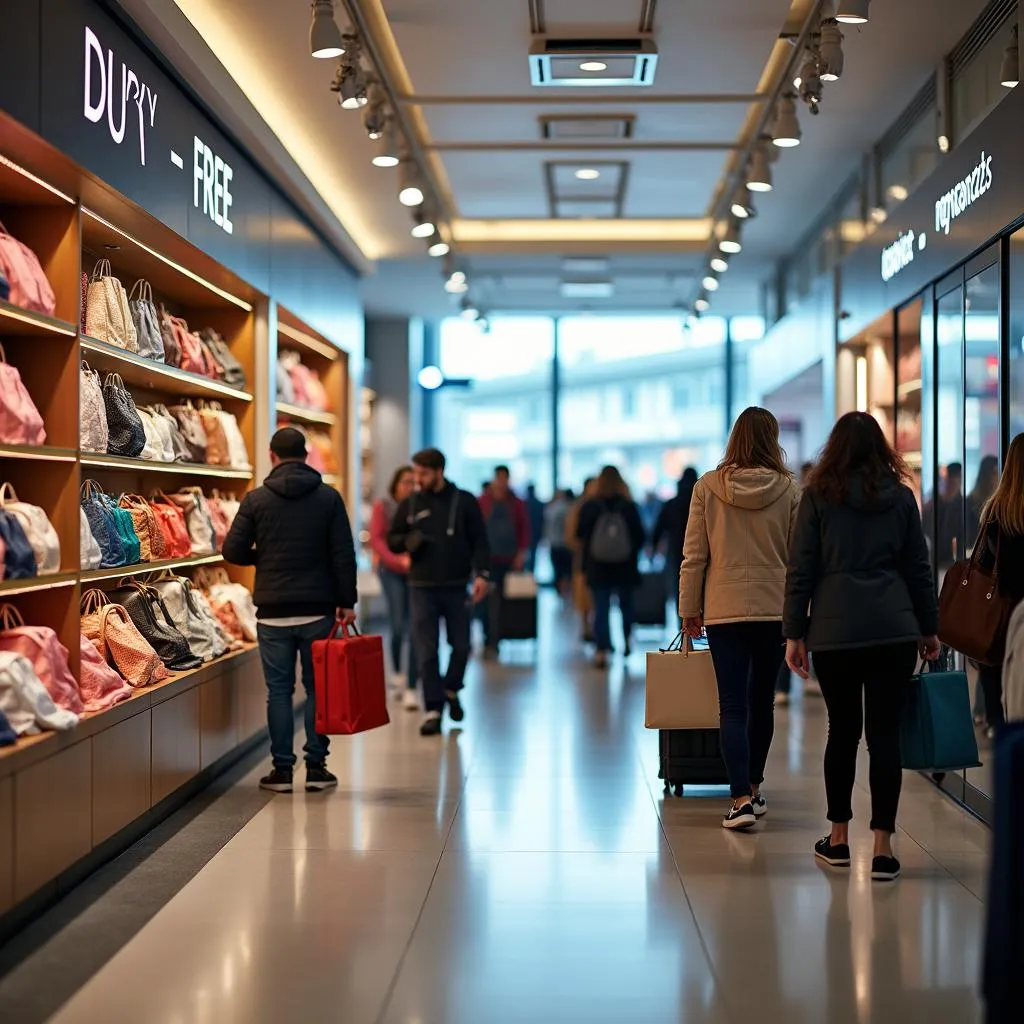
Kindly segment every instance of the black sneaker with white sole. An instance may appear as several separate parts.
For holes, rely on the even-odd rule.
[[[448,703],[448,711],[452,722],[458,723],[463,721],[465,717],[465,712],[457,692],[447,692],[446,696]]]
[[[261,789],[277,793],[291,793],[293,789],[293,769],[289,767],[275,767],[269,774],[260,779],[259,785]]]
[[[337,787],[338,783],[337,777],[327,770],[324,764],[307,762],[306,769],[306,779],[305,788],[307,792],[316,792]]]
[[[741,830],[748,829],[755,825],[756,819],[752,803],[748,801],[738,807],[732,807],[724,818],[722,823],[724,828],[732,830]]]
[[[848,844],[839,844],[833,845],[830,840],[830,836],[825,836],[815,844],[814,849],[815,857],[832,867],[849,867],[851,863],[850,850]]]
[[[768,809],[766,799],[763,794],[759,794],[754,797],[753,796],[751,801],[755,817],[760,818],[767,814]]]
[[[873,880],[882,881],[894,881],[901,875],[901,864],[895,857],[887,856],[874,856],[872,863],[872,871],[871,876]]]
[[[442,731],[441,713],[436,711],[428,712],[420,727],[420,732],[421,736],[438,736]]]

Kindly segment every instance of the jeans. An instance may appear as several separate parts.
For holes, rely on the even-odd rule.
[[[301,626],[270,626],[258,623],[258,639],[261,660],[268,693],[267,710],[273,767],[290,768],[297,763],[293,748],[294,724],[294,710],[292,700],[295,688],[296,658],[300,660],[302,683],[306,691],[304,718],[306,741],[304,748],[305,759],[308,764],[323,764],[328,756],[329,738],[315,731],[315,689],[312,650],[312,643],[329,635],[334,625],[334,616],[329,616]]]
[[[487,599],[478,605],[478,614],[484,626],[485,647],[497,648],[501,639],[500,634],[501,611],[504,599],[504,586],[505,578],[512,570],[511,565],[505,564],[492,565],[490,577],[491,583]]]
[[[995,730],[1005,724],[1005,715],[1002,703],[1002,685],[1001,681],[1002,665],[995,666],[979,665],[978,670],[978,681],[984,697],[984,707],[987,725]]]
[[[465,671],[469,660],[471,611],[466,586],[412,587],[410,590],[413,648],[417,656],[424,694],[425,705],[427,712],[441,712],[446,704],[446,693],[456,693],[463,688]],[[441,679],[439,663],[440,622],[444,618],[451,653],[445,678]]]
[[[417,687],[417,668],[409,624],[409,590],[407,577],[399,573],[381,567],[379,575],[388,609],[390,628],[390,656],[394,673],[401,673],[403,664],[402,653],[407,634],[409,638],[408,679],[408,688],[415,691]]]
[[[633,586],[617,587],[602,587],[594,586],[592,590],[594,602],[594,617],[593,634],[597,651],[605,653],[612,651],[610,628],[610,613],[612,596],[616,594],[622,619],[623,632],[625,643],[629,642],[635,622],[635,592]]]
[[[716,675],[719,694],[721,745],[733,799],[751,795],[753,786],[760,786],[764,779],[764,771],[774,732],[774,691],[784,653],[780,621],[744,621],[706,626],[706,631]]]
[[[900,723],[907,696],[909,682],[917,663],[917,643],[909,642],[851,649],[815,652],[813,658],[828,713],[829,727],[824,762],[825,782],[829,821],[842,824],[852,820],[852,800],[858,750],[862,732],[866,735],[869,757],[869,777],[872,808],[871,829],[892,833],[896,831],[896,818],[902,782],[902,768],[900,746]]]

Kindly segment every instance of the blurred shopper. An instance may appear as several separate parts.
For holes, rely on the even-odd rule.
[[[491,557],[491,588],[488,601],[480,606],[480,614],[483,620],[485,641],[485,658],[498,657],[500,638],[499,631],[505,577],[511,571],[521,572],[525,566],[531,542],[530,524],[526,505],[510,488],[510,472],[507,466],[499,465],[495,469],[490,488],[478,501],[485,522]]]
[[[774,690],[784,652],[781,624],[788,549],[800,492],[786,465],[785,454],[779,443],[779,423],[768,410],[751,406],[739,416],[731,432],[724,459],[716,470],[704,475],[694,489],[684,546],[680,583],[679,611],[688,635],[697,638],[705,628],[716,673],[720,699],[721,741],[733,803],[722,824],[729,829],[749,829],[768,809],[761,787],[774,729]]]
[[[965,556],[963,545],[964,520],[963,469],[961,462],[951,462],[946,466],[937,496],[925,502],[922,513],[923,526],[929,543],[935,540],[935,563],[940,572],[940,585],[942,575],[956,560]]]
[[[653,531],[663,506],[663,502],[654,491],[648,491],[645,496],[643,503],[638,507],[645,535],[649,537]]]
[[[998,458],[994,455],[984,455],[980,461],[978,472],[974,486],[967,496],[966,507],[966,527],[967,549],[963,552],[962,557],[968,557],[971,549],[979,537],[983,511],[986,505],[996,491],[1000,478]]]
[[[416,653],[427,715],[419,731],[426,737],[441,733],[443,711],[447,705],[452,722],[462,722],[465,714],[459,698],[470,653],[471,604],[481,602],[487,595],[490,561],[486,530],[476,497],[445,479],[445,456],[436,449],[425,449],[412,457],[417,490],[398,505],[387,539],[391,552],[410,555],[411,564],[408,576],[412,627],[412,648]],[[440,622],[443,618],[451,652],[446,675],[442,680],[439,665]],[[471,601],[466,592],[472,581]]]
[[[1019,434],[1013,439],[1008,450],[1002,475],[991,497],[982,510],[980,517],[984,540],[979,535],[977,543],[985,545],[979,555],[982,566],[995,566],[1000,593],[1010,596],[1015,605],[1024,599],[1024,434]],[[980,665],[979,682],[983,692],[988,733],[991,739],[1005,720],[1002,696],[1002,665],[992,666]]]
[[[583,565],[583,546],[578,537],[579,516],[583,507],[594,495],[596,484],[595,478],[586,478],[581,495],[570,507],[565,524],[565,536],[567,545],[571,550],[573,559],[572,582],[573,601],[580,619],[580,638],[585,643],[590,643],[593,639],[593,596],[587,583]]]
[[[527,572],[536,573],[536,561],[538,549],[544,537],[545,504],[537,497],[535,484],[531,483],[527,487],[524,502],[526,509],[529,528],[529,542],[525,566]]]
[[[317,791],[337,786],[337,779],[326,767],[330,739],[316,732],[312,643],[329,635],[337,618],[348,625],[356,622],[356,560],[353,537],[344,501],[338,491],[324,483],[319,472],[307,465],[306,439],[300,431],[288,426],[277,431],[269,443],[272,469],[263,484],[245,495],[223,545],[223,557],[229,564],[255,566],[254,600],[257,607],[259,648],[268,694],[267,710],[273,770],[259,781],[261,788],[275,792],[291,792],[296,759],[293,749],[294,725],[293,698],[298,660],[307,697],[304,712],[306,791]]]
[[[874,851],[872,878],[894,880],[901,870],[891,848],[901,788],[900,722],[918,654],[930,660],[938,657],[937,602],[929,558],[914,492],[906,485],[907,471],[901,456],[890,446],[876,420],[865,412],[845,414],[835,425],[802,499],[789,562],[784,622],[789,666],[806,679],[811,651],[830,718],[824,770],[831,833],[815,845],[815,856],[834,867],[850,865],[849,828],[859,742],[865,731],[869,753]]]
[[[645,535],[638,507],[631,499],[629,489],[616,467],[606,466],[602,470],[594,486],[593,497],[582,506],[576,530],[581,546],[585,577],[594,599],[594,641],[596,646],[595,665],[602,668],[607,665],[608,655],[612,650],[610,631],[610,609],[613,595],[617,600],[622,620],[625,656],[631,653],[631,634],[635,618],[634,609],[635,590],[639,583],[638,556],[644,545]]]
[[[679,573],[683,557],[683,544],[693,492],[698,480],[698,471],[693,467],[688,467],[684,471],[678,483],[676,496],[670,499],[662,505],[650,537],[650,546],[656,552],[664,548],[666,562],[665,567],[666,578],[672,581],[673,590],[678,587]]]
[[[415,490],[415,479],[412,465],[398,467],[392,478],[387,496],[380,498],[373,506],[370,524],[370,538],[371,548],[388,609],[390,628],[390,652],[393,674],[393,683],[407,710],[414,711],[419,709],[416,659],[411,643],[408,577],[412,557],[406,552],[396,554],[389,549],[387,536],[398,505],[412,495]],[[403,648],[408,635],[409,639],[408,674],[403,673]]]
[[[569,591],[572,574],[572,551],[566,540],[566,523],[573,500],[572,491],[558,490],[544,509],[544,536],[549,548],[554,577],[554,584],[559,595],[564,597]]]

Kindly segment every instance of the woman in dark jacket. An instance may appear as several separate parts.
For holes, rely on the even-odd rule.
[[[838,421],[809,480],[800,505],[789,560],[783,626],[790,669],[807,679],[810,649],[828,711],[829,729],[824,768],[831,834],[815,844],[815,856],[833,866],[850,866],[849,831],[858,747],[864,730],[869,752],[874,846],[872,878],[893,881],[901,871],[892,849],[902,777],[899,734],[901,716],[918,655],[933,661],[938,655],[937,600],[920,516],[902,458],[890,447],[874,417],[860,412],[847,414]]]
[[[650,541],[651,548],[656,550],[665,542],[665,574],[670,583],[670,590],[675,591],[678,586],[679,573],[682,562],[682,552],[693,492],[699,478],[697,470],[693,467],[688,467],[684,471],[677,485],[677,496],[665,502],[660,511]]]
[[[602,668],[607,665],[607,655],[612,650],[610,632],[610,611],[612,596],[616,595],[622,617],[625,655],[629,656],[631,633],[634,622],[634,592],[639,583],[638,556],[644,544],[645,534],[637,505],[632,501],[628,487],[615,467],[605,466],[596,481],[594,496],[583,505],[580,511],[576,535],[581,544],[584,575],[594,598],[594,636],[596,647],[595,665]]]

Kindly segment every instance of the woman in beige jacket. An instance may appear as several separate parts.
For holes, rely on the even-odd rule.
[[[768,808],[760,789],[774,730],[774,686],[785,651],[781,627],[789,544],[799,501],[799,488],[786,466],[776,418],[764,408],[747,408],[735,422],[722,464],[696,483],[685,537],[680,582],[679,612],[688,635],[696,638],[705,629],[718,681],[722,751],[729,777],[733,805],[722,823],[727,829],[749,829]]]

